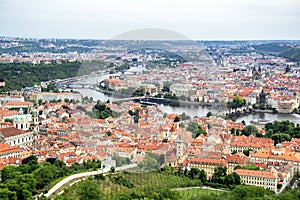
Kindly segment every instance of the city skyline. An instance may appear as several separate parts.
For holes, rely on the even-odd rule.
[[[22,1],[18,0],[8,1],[4,0],[0,5],[0,21],[2,25],[0,35],[7,37],[46,38],[94,39],[109,39],[114,38],[118,35],[140,29],[146,30],[150,28],[158,30],[167,30],[179,33],[187,38],[194,40],[296,40],[300,39],[300,29],[297,25],[300,18],[300,3],[295,0],[276,0],[271,3],[257,0],[251,1],[245,0],[236,2],[234,1],[228,1],[214,0],[209,2],[203,1],[171,1],[167,0],[160,2],[155,0],[150,2],[133,0],[127,1],[121,1],[115,0],[108,2],[89,1],[85,2],[81,1],[42,1],[30,0]],[[152,39],[148,35],[145,39]],[[161,39],[166,39],[163,34]]]

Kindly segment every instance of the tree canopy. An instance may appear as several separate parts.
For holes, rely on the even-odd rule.
[[[191,132],[193,133],[193,138],[197,138],[200,134],[202,134],[206,136],[208,134],[203,130],[201,125],[194,121],[193,121],[189,123],[186,129]]]

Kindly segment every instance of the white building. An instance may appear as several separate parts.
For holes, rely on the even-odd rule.
[[[10,128],[5,128],[0,130],[0,139],[1,143],[5,142],[9,144],[11,146],[19,146],[32,145],[32,143],[34,139],[34,132],[32,131],[26,131],[18,129],[13,127],[8,127]]]

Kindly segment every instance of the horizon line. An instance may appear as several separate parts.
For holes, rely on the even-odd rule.
[[[10,36],[5,36],[1,35],[0,38],[4,38],[17,39],[15,38],[24,39],[37,39],[41,40],[44,39],[49,40],[53,39],[64,40],[93,40],[112,41],[300,41],[300,37],[299,39],[285,39],[279,38],[269,39],[271,38],[263,39],[189,39],[191,40],[185,39],[187,40],[181,39],[114,39],[88,38],[79,38],[81,37],[75,38],[71,37],[67,38],[61,37],[38,37]]]

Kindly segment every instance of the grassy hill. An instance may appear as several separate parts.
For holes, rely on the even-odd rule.
[[[191,180],[186,177],[163,173],[154,172],[132,173],[126,172],[122,172],[122,173],[111,175],[106,176],[104,180],[98,179],[97,178],[93,179],[86,180],[90,185],[94,184],[97,185],[101,193],[102,199],[112,200],[121,199],[138,199],[146,197],[152,199],[159,199],[158,197],[174,199],[179,199],[176,197],[180,197],[180,193],[177,191],[171,191],[171,188],[185,187],[194,186],[198,186],[202,183],[198,180]],[[71,187],[65,190],[62,196],[57,198],[66,199],[79,199],[78,191],[80,191],[85,181],[80,182],[75,184]]]
[[[143,172],[139,173],[129,172],[121,172],[117,174],[110,174],[104,177],[105,176],[90,178],[79,182],[66,189],[64,193],[55,197],[56,200],[83,200],[94,199],[117,200],[133,199],[148,200],[152,199],[157,200],[163,199],[178,200],[196,200],[200,199],[211,200],[221,200],[225,199],[232,200],[275,200],[300,199],[300,190],[289,190],[279,195],[275,195],[273,192],[260,187],[243,185],[238,185],[234,187],[229,191],[220,191],[197,188],[192,188],[193,186],[202,185],[198,180],[192,180],[185,176],[164,172],[153,172]],[[177,188],[192,187],[189,189],[179,189]]]

